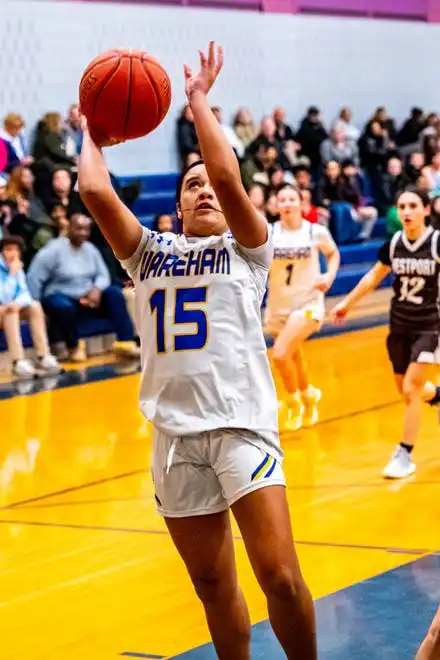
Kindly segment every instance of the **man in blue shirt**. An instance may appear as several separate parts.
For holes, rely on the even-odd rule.
[[[118,338],[113,347],[115,351],[134,356],[138,355],[138,349],[135,343],[132,323],[128,314],[124,297],[120,288],[111,284],[109,272],[100,253],[89,240],[92,220],[83,215],[77,214],[72,216],[67,236],[50,241],[45,247],[38,252],[31,264],[28,274],[29,288],[34,298],[41,301],[57,336],[66,343],[72,360],[81,361],[86,358],[84,345],[78,341],[78,319],[89,316],[104,315],[110,318]]]

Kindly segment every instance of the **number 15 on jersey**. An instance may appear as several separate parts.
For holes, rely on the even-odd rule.
[[[156,320],[157,353],[167,353],[167,344],[166,340],[168,331],[173,334],[173,351],[181,351],[200,350],[205,347],[208,336],[208,318],[205,310],[208,291],[207,287],[193,287],[191,288],[177,288],[174,292],[174,300],[170,300],[173,294],[165,289],[155,289],[150,298],[150,309]],[[185,332],[179,331],[185,329],[181,326],[188,326]]]

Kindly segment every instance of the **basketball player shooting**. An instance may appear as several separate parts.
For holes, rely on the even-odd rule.
[[[137,320],[141,338],[142,362],[140,408],[154,426],[153,475],[158,512],[164,517],[172,539],[185,564],[204,609],[217,655],[222,660],[250,660],[250,623],[247,607],[238,584],[229,512],[230,508],[238,522],[252,567],[266,596],[271,625],[289,660],[314,660],[317,656],[313,602],[301,574],[293,542],[286,496],[277,423],[277,401],[260,320],[260,309],[273,252],[272,239],[265,219],[255,211],[242,185],[237,160],[210,108],[206,97],[222,68],[223,54],[210,43],[208,56],[200,52],[200,71],[195,75],[185,66],[186,93],[192,111],[203,160],[193,164],[182,174],[177,193],[177,214],[183,225],[183,235],[159,234],[143,228],[114,192],[99,146],[92,139],[86,125],[79,167],[79,190],[84,201],[114,251],[135,282]]]

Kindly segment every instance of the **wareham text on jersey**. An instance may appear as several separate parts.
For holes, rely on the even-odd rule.
[[[395,274],[400,275],[413,275],[426,276],[435,275],[437,266],[435,259],[424,258],[404,257],[394,257],[392,260],[392,269]]]
[[[217,250],[213,248],[206,248],[199,250],[190,250],[187,254],[183,254],[179,256],[159,250],[160,251],[146,251],[142,258],[139,271],[140,275],[140,281],[150,278],[171,277],[182,277],[197,276],[207,274],[219,274],[230,275],[231,266],[230,261],[230,256],[228,250],[224,248]]]
[[[275,246],[274,253],[274,259],[289,260],[305,260],[311,258],[311,253],[312,249],[310,245],[309,246],[299,247],[301,248],[293,247],[279,247]]]

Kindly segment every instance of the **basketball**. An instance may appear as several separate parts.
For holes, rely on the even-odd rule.
[[[152,132],[163,120],[168,112],[171,100],[171,85],[167,73],[156,59],[142,50],[124,49],[114,49],[99,55],[92,61],[84,72],[80,84],[79,93],[81,112],[86,116],[92,135],[98,143],[110,138],[123,141],[139,138]]]

